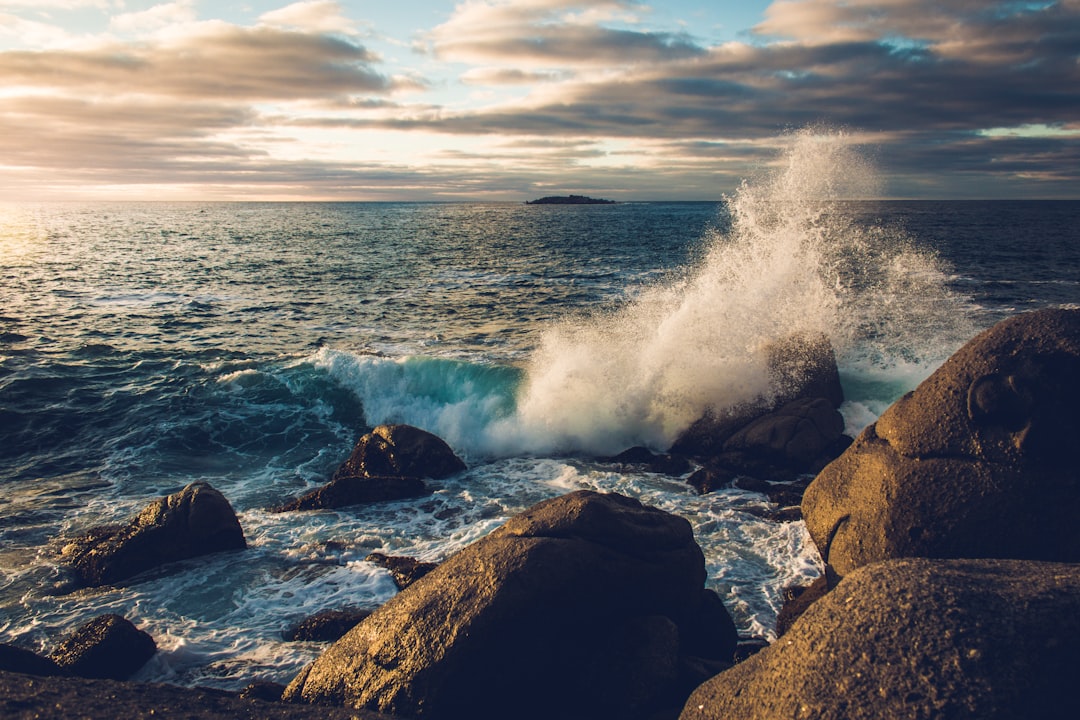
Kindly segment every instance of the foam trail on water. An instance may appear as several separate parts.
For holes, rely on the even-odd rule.
[[[493,422],[485,443],[506,453],[581,450],[608,454],[638,443],[665,449],[683,429],[709,409],[720,410],[772,395],[765,349],[796,333],[827,334],[841,359],[870,352],[882,366],[904,349],[915,355],[925,354],[912,337],[925,335],[927,328],[941,333],[921,344],[926,347],[957,346],[967,330],[945,285],[946,277],[930,254],[913,250],[898,233],[856,227],[839,209],[841,200],[879,196],[880,177],[845,134],[807,129],[793,134],[779,165],[756,180],[745,182],[729,200],[731,230],[707,238],[708,250],[703,261],[677,281],[644,289],[623,308],[582,319],[567,320],[548,329],[528,364],[514,415]]]

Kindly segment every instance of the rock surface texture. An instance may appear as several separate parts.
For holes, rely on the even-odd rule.
[[[348,476],[361,477],[396,476],[414,478],[444,478],[466,469],[465,463],[456,456],[445,441],[433,434],[408,425],[380,425],[362,437],[357,443],[349,457],[335,473],[334,479]]]
[[[814,603],[778,642],[700,686],[686,703],[679,720],[772,720],[776,718],[816,718],[822,720],[877,720],[881,718],[976,718],[994,720],[1080,716],[1080,698],[1073,687],[1080,665],[1075,649],[1080,639],[1080,565],[1009,560],[949,560],[903,559],[873,564],[854,571],[826,596]]]
[[[708,468],[709,478],[697,478],[693,483],[702,493],[726,486],[733,477],[744,476],[775,480],[789,480],[801,473],[816,472],[847,446],[840,443],[844,422],[836,408],[844,401],[834,351],[827,337],[797,335],[779,341],[767,350],[767,366],[771,393],[755,402],[707,413],[679,436],[670,448],[671,453],[696,458]]]
[[[866,429],[843,455],[825,468],[807,489],[801,506],[807,527],[833,574],[843,576],[864,564],[895,557],[998,558],[1080,561],[1080,464],[1075,459],[1080,427],[1080,310],[1048,309],[1016,316],[994,326],[967,343],[913,392],[900,399]]]
[[[70,674],[85,678],[123,680],[129,678],[145,664],[156,652],[156,644],[149,634],[137,628],[128,620],[115,614],[107,614],[96,617],[78,628],[60,644],[50,657],[59,667]]]
[[[95,528],[67,545],[61,554],[85,584],[96,586],[115,583],[160,565],[220,551],[245,549],[246,543],[241,526],[232,507],[223,495],[205,482],[194,482],[178,493],[153,501],[126,525]]]
[[[409,425],[380,425],[360,438],[349,457],[336,471],[330,483],[292,499],[272,510],[276,512],[340,508],[353,505],[421,497],[432,493],[422,478],[441,479],[465,470],[466,465],[440,437]]]
[[[642,718],[660,706],[677,709],[693,687],[725,666],[733,654],[736,638],[734,625],[715,595],[704,590],[705,561],[687,521],[619,495],[581,491],[538,504],[446,560],[373,613],[294,679],[284,699],[374,709],[407,717],[442,718]]]

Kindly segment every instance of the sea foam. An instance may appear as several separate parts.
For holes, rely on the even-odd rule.
[[[924,367],[926,375],[971,333],[962,301],[947,290],[947,273],[932,253],[917,249],[897,228],[859,227],[843,210],[843,200],[879,196],[881,177],[845,133],[807,129],[787,136],[788,145],[776,165],[725,198],[731,215],[731,229],[704,237],[708,249],[699,265],[689,268],[678,280],[641,289],[625,306],[608,312],[566,320],[549,327],[529,361],[514,415],[498,421],[489,430],[489,443],[511,452],[588,451],[607,454],[641,443],[662,450],[707,409],[720,410],[775,395],[767,369],[766,348],[796,334],[827,335],[842,363],[866,362],[887,366],[898,358]]]

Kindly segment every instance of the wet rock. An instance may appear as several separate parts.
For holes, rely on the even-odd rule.
[[[400,591],[404,589],[437,567],[437,563],[419,561],[413,558],[400,556],[388,556],[382,553],[373,552],[364,559],[388,570]]]
[[[671,453],[703,459],[715,457],[729,449],[724,446],[730,438],[753,422],[795,400],[822,398],[834,409],[844,402],[834,351],[827,336],[798,334],[777,342],[767,350],[770,382],[772,394],[757,401],[728,408],[716,408],[706,413],[679,436],[670,448]]]
[[[222,494],[205,482],[194,482],[177,493],[152,502],[126,525],[103,526],[95,528],[63,547],[62,556],[84,583],[93,586],[115,583],[160,565],[216,552],[247,548],[241,526],[232,507]]]
[[[678,476],[690,471],[690,463],[685,457],[668,454],[655,454],[647,448],[638,446],[631,448],[611,457],[599,458],[604,462],[609,462],[626,466],[635,466],[654,473]]]
[[[50,657],[63,670],[78,677],[101,679],[125,680],[141,668],[156,653],[156,644],[149,634],[136,628],[131,622],[116,614],[105,614],[97,617],[76,629],[71,635],[64,639]]]
[[[1080,431],[1080,310],[1051,309],[1020,315],[999,323],[967,343],[913,392],[899,400],[861,434],[846,452],[822,471],[806,491],[801,507],[810,533],[835,577],[845,575],[861,565],[895,557],[984,557],[1080,561],[1080,473],[1075,457],[1075,443]]]
[[[0,643],[0,670],[40,676],[55,676],[64,675],[65,671],[56,664],[52,659],[43,657],[29,650],[5,643]]]
[[[1080,700],[1072,686],[1080,665],[1075,649],[1080,639],[1080,565],[1009,560],[933,560],[912,558],[875,563],[855,570],[795,621],[781,640],[699,686],[686,703],[680,720],[764,720],[803,717],[825,720],[877,720],[881,718],[971,717],[990,720],[1075,716],[1080,710]]]
[[[431,490],[420,478],[396,476],[340,476],[323,486],[292,499],[272,509],[273,512],[299,511],[340,508],[355,505],[422,497],[430,494]]]
[[[680,694],[681,668],[692,663],[683,650],[721,610],[704,596],[705,562],[687,521],[622,496],[581,491],[540,503],[448,559],[375,611],[293,680],[285,694],[285,700],[346,705],[408,716],[442,718],[550,718],[643,717],[661,706],[678,707],[686,694]],[[734,640],[722,629],[693,649],[708,660],[729,662]]]
[[[324,610],[306,618],[294,626],[283,632],[283,639],[289,642],[301,641],[332,642],[337,640],[371,614],[371,610]]]
[[[442,439],[433,434],[408,425],[379,425],[358,440],[349,458],[336,471],[334,478],[392,476],[441,479],[465,470],[466,466]]]
[[[826,594],[829,590],[826,576],[821,575],[809,585],[786,588],[783,593],[784,602],[777,617],[776,632],[777,639],[782,637],[794,622],[799,617],[815,602]]]
[[[257,681],[251,683],[241,690],[239,697],[245,699],[257,700],[269,702],[279,702],[286,687],[282,684],[268,681]]]
[[[829,448],[839,441],[844,429],[844,421],[839,412],[825,398],[804,398],[788,403],[775,411],[752,422],[731,436],[724,444],[725,451],[741,451],[777,467],[786,468],[796,473],[820,470],[816,465]]]

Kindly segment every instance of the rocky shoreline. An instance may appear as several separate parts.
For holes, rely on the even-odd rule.
[[[698,420],[664,455],[637,447],[605,461],[683,475],[701,493],[732,484],[765,492],[778,501],[777,521],[803,518],[826,564],[826,577],[804,592],[793,590],[777,642],[744,660],[731,618],[716,594],[705,589],[704,559],[686,520],[616,494],[577,492],[538,504],[436,566],[385,556],[372,559],[394,569],[401,592],[372,614],[330,616],[340,638],[285,688],[252,686],[245,697],[213,691],[85,679],[111,663],[128,669],[149,647],[121,617],[79,630],[50,659],[0,645],[0,708],[6,717],[309,717],[468,717],[698,719],[716,718],[1043,717],[1080,710],[1067,682],[1080,668],[1074,648],[1080,636],[1080,475],[1071,447],[1080,433],[1080,310],[1043,310],[1010,318],[977,336],[855,439],[844,437],[837,409],[843,400],[831,347],[823,338],[788,338],[770,351],[769,370],[776,393],[755,404]],[[229,502],[203,482],[174,495],[154,501],[127,525],[96,529],[67,543],[63,557],[83,585],[109,584],[165,562],[247,547]],[[273,508],[286,513],[425,495],[425,479],[459,473],[465,466],[439,438],[408,426],[382,426],[365,435],[328,485]]]

